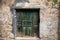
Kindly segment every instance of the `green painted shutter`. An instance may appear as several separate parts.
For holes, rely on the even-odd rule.
[[[23,36],[36,36],[37,35],[36,30],[39,30],[37,29],[38,25],[38,12],[34,11],[20,11],[16,13],[17,18],[16,16],[17,22],[17,36],[20,36],[18,35]]]

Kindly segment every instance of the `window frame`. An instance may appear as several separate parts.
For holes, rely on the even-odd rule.
[[[13,31],[12,29],[14,36],[15,39],[16,37],[16,20],[17,22],[16,17],[16,9],[22,10],[21,9],[25,10],[26,9],[31,10],[29,9],[34,10],[39,10],[39,39],[40,37],[40,8],[13,8],[12,11],[12,22],[13,26],[12,24],[13,29],[12,27]]]

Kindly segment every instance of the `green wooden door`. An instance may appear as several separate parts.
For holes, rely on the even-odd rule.
[[[35,32],[34,30],[37,28],[38,24],[38,12],[34,11],[19,11],[16,13],[17,19],[17,36],[19,36],[19,35],[23,37],[26,36],[32,36],[32,37],[37,34]]]

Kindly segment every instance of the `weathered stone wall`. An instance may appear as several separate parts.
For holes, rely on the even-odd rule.
[[[54,2],[52,2],[52,0],[37,0],[36,2],[35,0],[29,0],[30,1],[30,3],[37,3],[44,7],[44,8],[40,8],[40,38],[41,38],[41,40],[58,40],[58,15],[60,14],[58,13],[58,3],[57,4],[54,4]],[[53,3],[53,4],[52,4]]]
[[[41,10],[40,19],[40,24],[41,22],[40,27],[40,34],[41,40],[58,40],[58,9],[52,8],[47,8],[49,9],[45,8],[47,9],[43,9]]]
[[[10,37],[11,39],[13,34],[11,33],[12,31],[12,20],[11,15],[10,8],[11,7],[7,6],[4,5],[0,10],[0,27],[2,27],[1,31],[1,35],[2,39],[7,40],[9,40]],[[4,7],[4,8],[3,9],[3,7]]]
[[[56,3],[53,7],[52,3],[54,3],[50,0],[51,1],[45,0],[29,0],[30,3],[36,3],[40,5],[41,6],[40,9],[40,40],[58,40],[58,14],[59,16],[58,11],[58,5]],[[14,36],[12,33],[12,20],[11,15],[10,6],[8,5],[3,5],[1,9],[0,10],[0,35],[2,38],[6,38],[3,40],[13,40]],[[24,2],[22,6],[23,8],[24,4]],[[26,4],[25,6],[27,6]],[[13,3],[13,2],[12,1],[12,3]]]
[[[39,4],[41,7],[40,7],[40,37],[41,39],[40,40],[58,40],[58,15],[60,14],[58,13],[58,3],[57,4],[54,4],[54,2],[51,1],[51,0],[48,1],[48,0],[29,0],[30,3],[35,3],[35,4]],[[21,7],[24,7],[24,3],[21,3],[21,5],[19,4]],[[28,4],[26,6],[28,6]],[[22,5],[22,6],[21,5]]]
[[[0,3],[0,40],[12,40],[14,36],[13,37],[12,30],[12,20],[11,15],[10,6],[12,6],[12,3],[11,5],[12,2],[9,2],[14,0],[1,0]]]

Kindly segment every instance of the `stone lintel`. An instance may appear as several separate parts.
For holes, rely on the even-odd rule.
[[[14,7],[11,8],[20,9],[40,9],[41,7],[41,5],[36,3],[16,3],[18,4],[14,5]]]

